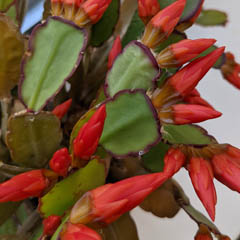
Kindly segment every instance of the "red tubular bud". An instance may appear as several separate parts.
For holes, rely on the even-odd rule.
[[[160,10],[160,6],[157,0],[138,0],[138,10],[139,16],[145,24],[147,24],[151,18],[157,14]]]
[[[173,67],[179,67],[194,58],[198,56],[199,54],[207,49],[215,43],[217,41],[214,39],[201,39],[191,40],[187,39],[171,45],[160,52],[157,57],[157,61],[160,66],[160,67],[164,68]]]
[[[101,236],[96,232],[90,228],[84,225],[80,224],[78,224],[66,223],[63,228],[62,232],[60,234],[60,240],[102,240]]]
[[[111,50],[109,54],[108,61],[108,68],[109,70],[112,66],[117,56],[121,53],[122,49],[121,41],[120,36],[117,36],[114,42]]]
[[[61,223],[61,218],[60,216],[52,215],[43,220],[43,225],[44,229],[43,230],[43,234],[48,236],[52,236],[57,229],[58,227]]]
[[[204,76],[215,63],[222,54],[224,51],[225,47],[222,47],[215,50],[209,54],[204,57],[199,58],[192,62],[168,79],[168,84],[170,84],[175,90],[177,92],[183,97],[187,95],[195,88],[198,83]]]
[[[142,39],[143,44],[144,44],[150,48],[154,48],[168,37],[173,31],[181,16],[185,6],[186,2],[186,0],[178,0],[172,4],[162,10],[152,18],[150,22],[147,25],[144,33]]]
[[[107,184],[97,188],[87,193],[76,203],[71,212],[70,217],[70,222],[75,223],[79,223],[86,224],[90,222],[99,222],[104,224],[108,224],[114,221],[126,212],[127,212],[134,208],[142,202],[148,195],[162,184],[167,178],[166,174],[162,173],[157,173],[138,176],[130,178],[117,182],[113,184]]]
[[[76,157],[83,160],[89,160],[89,159],[94,152],[95,152],[100,138],[103,130],[105,118],[106,118],[106,106],[102,105],[93,115],[89,121],[83,125],[73,143],[73,148],[75,157]]]
[[[0,202],[17,201],[18,201],[31,197],[40,197],[43,192],[49,185],[49,181],[48,178],[46,178],[44,174],[44,170],[33,170],[18,175],[13,177],[9,180],[0,184]]]
[[[214,173],[215,178],[231,189],[240,193],[240,149],[234,147],[230,145],[228,145],[224,153],[219,154],[214,156],[212,160],[212,162]]]
[[[75,21],[76,24],[82,27],[83,27],[89,24],[94,24],[99,21],[102,16],[108,7],[112,0],[87,0],[80,6],[80,10],[78,16],[76,16]]]
[[[213,172],[212,167],[208,161],[202,158],[192,157],[189,164],[188,169],[191,180],[195,190],[199,198],[203,204],[209,215],[214,222],[215,216],[215,207],[217,200],[215,188],[213,181]]]
[[[222,115],[221,113],[211,108],[199,105],[185,104],[176,104],[178,105],[174,105],[170,108],[172,108],[173,116],[173,120],[175,124],[183,124],[196,123],[219,117]]]
[[[226,60],[225,64],[221,67],[221,71],[224,78],[230,83],[237,88],[240,89],[240,64],[238,64],[235,60],[234,56],[232,53],[228,52],[227,54],[226,52]]]
[[[66,176],[68,171],[68,169],[71,164],[71,156],[70,156],[67,148],[63,148],[55,152],[52,158],[49,163],[50,168],[56,173],[61,176]]]
[[[178,172],[185,162],[185,155],[178,149],[170,148],[164,158],[164,168],[163,172],[168,176],[168,178],[172,177],[176,172]]]
[[[72,103],[72,99],[70,99],[61,104],[57,106],[53,109],[52,113],[55,115],[61,120],[68,111]]]
[[[213,240],[213,239],[209,230],[206,226],[202,225],[200,225],[200,228],[195,237],[194,240]]]

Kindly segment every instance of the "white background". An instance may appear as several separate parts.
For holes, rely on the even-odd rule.
[[[223,113],[222,117],[218,119],[208,121],[202,124],[211,134],[215,136],[220,143],[229,143],[240,148],[240,92],[225,81],[218,70],[211,70],[198,85],[198,89],[203,97],[207,100],[219,111]],[[143,212],[141,209],[137,208],[132,211],[132,214],[136,220],[140,238],[142,240],[192,240],[197,230],[197,225],[181,210],[174,219],[169,219],[155,218],[152,214]],[[240,0],[206,0],[204,5],[206,9],[219,9],[227,12],[229,16],[229,21],[226,27],[212,27],[204,28],[196,25],[187,31],[188,37],[193,39],[200,38],[217,38],[217,46],[226,46],[227,51],[233,52],[240,63]],[[228,235],[234,239],[240,234],[240,194],[232,191],[220,183],[215,181],[218,199],[215,224],[217,225],[221,232]],[[186,170],[183,169],[174,177],[179,181],[190,198],[193,205],[202,212],[206,214],[205,210],[195,194]]]

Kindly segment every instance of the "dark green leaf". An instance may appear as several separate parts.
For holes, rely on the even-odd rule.
[[[117,23],[119,15],[120,1],[118,0],[112,0],[112,1],[108,8],[99,22],[97,22],[94,26],[93,24],[91,35],[91,45],[97,47],[110,38],[114,30],[115,26]]]
[[[64,82],[73,74],[80,62],[87,42],[86,36],[86,32],[79,28],[70,21],[62,20],[64,18],[52,17],[42,24],[37,26],[33,32],[30,38],[28,51],[22,63],[22,77],[20,85],[20,92],[22,100],[29,109],[36,111],[38,111],[45,106],[47,101],[51,99],[64,85]]]
[[[35,114],[27,112],[28,113],[24,113],[13,115],[9,118],[8,125],[8,129],[6,137],[7,144],[9,148],[13,162],[23,166],[28,167],[40,168],[46,165],[46,164],[53,154],[59,147],[62,137],[62,133],[60,127],[60,121],[56,116],[49,112],[42,112]]]
[[[129,89],[133,90],[134,89],[142,89],[146,90],[154,88],[156,84],[156,80],[159,75],[159,69],[156,61],[154,57],[148,48],[147,48],[142,44],[136,41],[132,41],[131,43],[124,48],[123,53],[118,56],[115,61],[106,78],[106,91],[108,95],[112,97],[118,92],[122,90]]]
[[[127,31],[123,38],[122,43],[123,47],[124,47],[130,42],[134,40],[136,40],[140,37],[144,30],[145,26],[141,19],[140,18],[138,14],[138,11],[136,11],[127,30]]]
[[[228,19],[227,14],[225,12],[217,10],[202,10],[200,15],[196,22],[201,25],[204,26],[210,26],[225,25],[227,23]]]
[[[168,150],[170,146],[162,142],[161,142],[158,144],[149,150],[151,151],[148,152],[142,156],[142,160],[144,167],[152,171],[153,172],[159,172],[163,171],[164,163],[163,159]]]
[[[203,145],[212,143],[212,137],[209,136],[206,131],[199,127],[194,125],[164,125],[163,128],[162,132],[163,138],[172,144],[184,144]]]
[[[100,142],[104,148],[113,154],[119,156],[117,157],[122,157],[134,154],[134,155],[138,155],[140,151],[145,151],[159,140],[159,122],[154,109],[148,97],[141,91],[134,90],[136,91],[123,91],[116,95],[115,95],[114,99],[110,100],[106,103],[107,119],[106,117],[103,133]]]
[[[77,171],[58,183],[44,196],[40,200],[39,210],[44,217],[47,217],[51,215],[58,215],[60,216],[64,214],[64,212],[74,205],[75,202],[86,192],[104,184],[105,180],[105,164],[96,159],[95,160],[90,161],[87,166],[81,169],[77,170]]]

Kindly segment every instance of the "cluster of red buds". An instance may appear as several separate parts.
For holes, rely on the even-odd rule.
[[[175,74],[169,78],[167,80],[162,88],[156,89],[152,96],[152,101],[154,105],[158,112],[159,118],[162,123],[187,124],[191,123],[195,123],[222,116],[221,113],[215,110],[207,103],[198,96],[197,97],[196,101],[191,102],[193,94],[197,94],[195,88],[198,83],[214,64],[224,51],[224,47],[223,47],[216,50],[204,57],[199,58],[190,63]],[[180,103],[186,101],[188,104]],[[192,51],[195,52],[195,47]],[[191,44],[191,40],[189,43]]]
[[[85,27],[85,26],[94,24],[99,21],[102,16],[111,2],[111,0],[58,0],[51,0],[52,12],[53,15],[58,16],[64,17],[65,19],[73,21],[76,24],[81,27]]]

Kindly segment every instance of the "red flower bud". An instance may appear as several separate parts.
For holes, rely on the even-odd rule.
[[[216,192],[215,189],[213,181],[213,172],[212,167],[208,161],[202,158],[192,157],[189,164],[188,169],[191,180],[195,190],[197,194],[204,206],[212,220],[214,221],[215,217],[215,207],[217,200]]]
[[[55,231],[56,231],[58,227],[61,223],[61,218],[60,216],[52,215],[43,220],[43,224],[44,228],[43,230],[43,234],[49,236],[53,235]]]
[[[62,232],[60,234],[60,240],[102,240],[101,236],[96,232],[90,228],[84,225],[80,224],[78,224],[66,223],[63,228]]]
[[[138,0],[138,10],[139,16],[146,25],[152,17],[160,11],[160,6],[158,2],[158,0]]]
[[[178,105],[174,105],[170,108],[172,108],[173,116],[173,120],[174,124],[183,124],[196,123],[204,121],[210,119],[216,118],[221,116],[222,114],[219,112],[211,108],[199,105],[185,104],[176,104]],[[160,116],[161,118],[161,113]]]
[[[122,49],[121,41],[120,36],[117,36],[114,42],[111,50],[109,54],[108,61],[108,68],[109,70],[112,66],[117,56],[121,53]]]
[[[143,44],[144,44],[150,48],[154,48],[163,41],[172,33],[180,18],[184,9],[186,2],[186,0],[178,0],[172,4],[162,10],[152,18],[150,22],[147,25],[143,36],[142,39]]]
[[[226,52],[226,60],[225,64],[221,67],[221,71],[224,78],[230,83],[237,88],[240,89],[240,64],[238,64],[235,60],[234,56],[232,53],[228,52],[227,54]]]
[[[184,97],[188,95],[196,86],[198,83],[204,76],[215,63],[222,54],[224,51],[225,47],[222,47],[215,50],[209,54],[204,57],[199,58],[192,62],[168,79],[168,83],[174,88],[177,93]]]
[[[100,138],[103,130],[105,118],[106,118],[106,106],[102,105],[93,115],[89,121],[83,125],[73,143],[74,155],[78,158],[82,159],[83,160],[89,160],[89,159],[94,152],[95,152]]]
[[[61,120],[68,111],[72,103],[72,99],[70,99],[61,104],[57,106],[53,109],[52,113],[55,115]]]
[[[89,24],[94,24],[99,21],[102,16],[108,7],[112,0],[87,0],[80,6],[80,10],[78,15],[75,19],[75,23],[80,26],[83,27]]]
[[[178,149],[170,148],[164,158],[164,168],[163,172],[168,176],[168,178],[172,177],[176,172],[178,172],[185,162],[185,155]]]
[[[63,148],[55,152],[52,158],[49,163],[50,168],[59,175],[62,176],[66,176],[68,171],[68,169],[71,164],[71,156],[70,156],[67,148]]]
[[[216,179],[217,179],[225,185],[229,187],[229,188],[238,192],[240,192],[240,149],[234,147],[228,144],[226,150],[222,153],[214,156],[212,160],[212,163],[214,171],[214,175]]]
[[[194,58],[198,56],[199,54],[207,49],[215,43],[217,41],[214,39],[199,39],[193,40],[187,39],[171,45],[160,52],[157,57],[157,61],[160,66],[161,67],[165,68],[172,67],[179,67]]]
[[[75,223],[81,223],[86,224],[90,222],[99,222],[104,224],[108,224],[114,221],[126,212],[127,212],[134,208],[142,202],[148,195],[162,184],[167,178],[166,174],[161,172],[159,173],[149,174],[130,178],[117,182],[113,184],[107,184],[97,188],[87,193],[76,203],[71,212],[70,217],[70,222]]]
[[[195,240],[213,240],[213,239],[209,230],[206,226],[202,225],[200,225],[199,231],[197,233],[194,239]]]
[[[44,176],[44,170],[33,170],[18,175],[13,177],[9,180],[0,184],[0,202],[17,201],[18,201],[31,197],[40,197],[44,190],[49,186],[49,182],[48,178]]]

